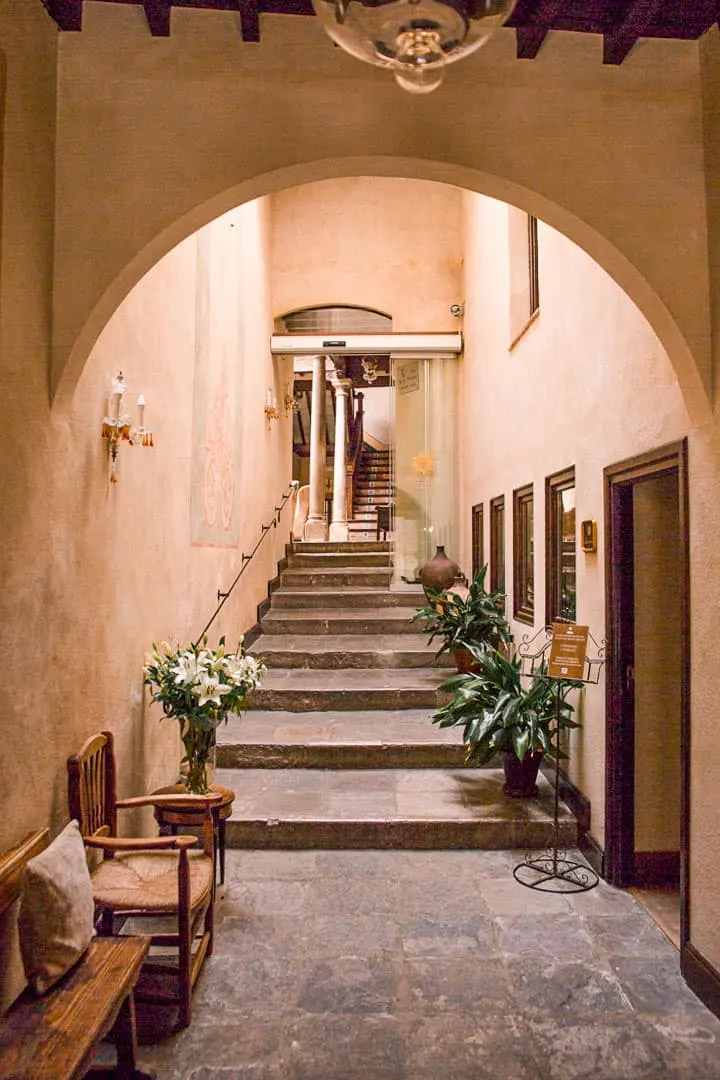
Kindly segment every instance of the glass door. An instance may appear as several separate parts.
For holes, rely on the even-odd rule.
[[[457,560],[458,552],[455,508],[456,408],[456,361],[427,357],[418,359],[392,358],[392,372],[395,405],[394,414],[395,520],[395,568],[394,583],[399,586],[417,581],[417,572],[435,552],[438,545],[443,545],[448,556]]]

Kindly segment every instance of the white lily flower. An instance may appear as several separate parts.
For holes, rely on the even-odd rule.
[[[205,675],[197,687],[192,687],[192,692],[198,695],[198,705],[202,706],[208,703],[212,703],[217,705],[221,705],[223,696],[231,691],[230,685],[222,684],[214,675]]]

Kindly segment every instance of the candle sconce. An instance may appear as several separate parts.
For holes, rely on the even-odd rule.
[[[292,392],[292,384],[288,384],[284,399],[284,407],[285,415],[288,416],[292,413],[299,411],[300,405],[298,400]]]
[[[266,398],[266,402],[264,410],[269,428],[272,420],[279,420],[280,416],[277,406],[277,398],[272,393],[271,389],[268,389]]]
[[[101,433],[101,437],[108,442],[110,457],[110,483],[116,483],[118,479],[118,457],[121,442],[127,442],[129,446],[138,445],[151,448],[154,444],[152,431],[145,427],[144,418],[146,402],[142,394],[137,397],[138,425],[133,427],[129,416],[121,412],[123,398],[127,388],[125,377],[121,371],[112,381],[108,414],[103,419]]]

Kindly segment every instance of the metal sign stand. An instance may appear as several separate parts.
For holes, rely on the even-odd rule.
[[[558,677],[556,691],[555,775],[553,834],[552,846],[540,855],[530,855],[513,869],[513,877],[522,885],[537,891],[561,893],[573,893],[586,892],[597,886],[599,879],[594,870],[585,863],[581,863],[569,858],[566,852],[559,847],[560,729],[562,679]],[[523,673],[531,678],[540,676],[552,643],[552,627],[545,626],[532,637],[523,639],[518,648],[523,665]],[[594,651],[594,655],[586,655],[583,678],[579,680],[586,684],[597,684],[605,661],[605,643],[600,644],[588,633],[588,642]]]

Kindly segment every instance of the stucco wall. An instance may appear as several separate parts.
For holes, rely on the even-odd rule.
[[[2,752],[19,758],[28,744],[27,718],[32,717],[33,754],[25,758],[28,771],[12,773],[1,830],[9,842],[33,824],[57,824],[65,818],[65,759],[93,731],[109,728],[116,734],[121,794],[174,781],[181,752],[175,723],[163,722],[158,707],[149,707],[142,686],[142,664],[152,642],[167,639],[188,643],[198,637],[217,604],[217,589],[227,589],[241,567],[240,553],[252,551],[290,479],[290,420],[267,424],[263,410],[267,387],[283,386],[288,372],[275,370],[269,353],[270,317],[266,205],[259,201],[229,213],[167,255],[129,295],[102,332],[67,407],[57,405],[47,426],[52,437],[45,448],[36,446],[24,492],[38,492],[38,501],[24,499],[27,513],[40,515],[35,535],[12,552],[19,570],[29,571],[41,582],[39,619],[14,622],[13,663],[28,672],[29,685],[17,703],[26,725],[11,725]],[[224,633],[230,646],[256,620],[256,610],[289,537],[291,508],[288,503],[278,529],[273,529],[209,633],[212,644]],[[134,422],[138,393],[146,398],[145,422],[154,432],[154,448],[120,445],[118,483],[109,484],[108,446],[99,436],[111,379],[121,369],[129,385],[124,404]],[[43,478],[51,483],[42,498]]]
[[[534,483],[535,629],[545,620],[544,504],[546,476],[575,465],[577,520],[594,519],[598,522],[598,554],[577,554],[577,617],[599,641],[605,635],[603,543],[603,467],[687,434],[689,421],[677,382],[664,350],[642,315],[602,269],[559,233],[539,223],[540,315],[512,349],[508,295],[508,207],[489,199],[465,195],[466,349],[460,368],[459,415],[463,537],[462,562],[469,565],[471,505],[505,494],[506,584],[512,612],[512,490],[528,483]],[[604,844],[604,684],[584,691],[583,731],[574,735],[570,775],[592,801],[592,834]],[[518,638],[530,629],[525,623],[513,624]],[[485,514],[486,548],[489,552],[489,512]]]

